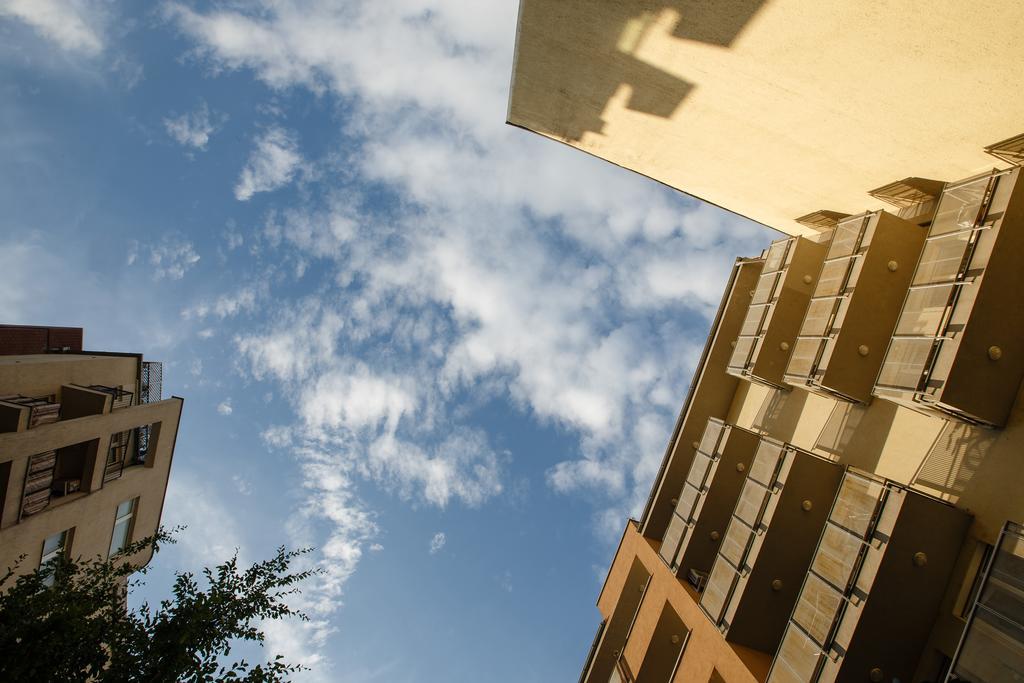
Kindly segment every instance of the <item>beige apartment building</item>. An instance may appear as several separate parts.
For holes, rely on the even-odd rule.
[[[508,120],[774,228],[784,235],[763,252],[737,259],[641,519],[628,521],[598,600],[600,624],[580,677],[580,683],[805,682],[831,681],[1000,683],[1024,679],[1024,481],[1024,407],[1020,395],[1024,366],[1024,271],[1018,264],[1024,249],[1024,100],[1017,91],[1024,80],[1024,13],[1017,2],[931,3],[643,0],[521,0]]]
[[[25,574],[60,554],[84,558],[109,557],[131,542],[151,535],[159,526],[183,402],[179,397],[162,400],[162,364],[144,361],[140,354],[81,351],[81,329],[0,326],[0,569],[6,570],[24,556],[18,571]],[[133,558],[144,564],[151,557]]]

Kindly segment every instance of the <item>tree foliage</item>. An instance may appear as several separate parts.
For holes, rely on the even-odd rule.
[[[289,551],[281,546],[273,558],[240,569],[237,554],[216,567],[202,570],[202,581],[191,572],[176,572],[171,596],[154,607],[146,603],[135,609],[127,609],[127,593],[141,581],[137,577],[147,570],[132,564],[131,557],[174,540],[172,534],[161,530],[152,537],[133,543],[113,558],[80,559],[60,558],[32,572],[18,576],[18,564],[0,577],[0,681],[196,683],[210,681],[243,681],[249,683],[284,681],[305,667],[285,662],[282,657],[254,665],[242,659],[228,663],[232,648],[245,640],[262,645],[265,636],[259,628],[263,621],[293,617],[304,620],[308,617],[288,605],[287,596],[298,592],[298,584],[316,571],[290,571],[291,562],[312,549]]]

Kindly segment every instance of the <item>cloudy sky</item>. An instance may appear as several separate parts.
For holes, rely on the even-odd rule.
[[[271,625],[267,648],[314,667],[304,680],[413,682],[562,681],[576,677],[599,619],[593,604],[625,519],[642,508],[734,256],[754,254],[772,238],[770,232],[575,151],[504,124],[516,14],[514,1],[413,0],[126,3],[109,0],[0,0],[0,271],[0,321],[84,326],[88,348],[135,351],[165,362],[165,393],[187,398],[164,521],[190,525],[178,544],[157,558],[145,596],[160,596],[171,571],[216,562],[238,549],[244,560],[265,557],[279,544],[316,546],[315,559],[326,571],[299,599],[312,621]]]

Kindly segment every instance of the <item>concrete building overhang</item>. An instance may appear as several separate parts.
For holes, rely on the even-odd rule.
[[[1018,38],[1024,31],[1024,14],[1012,0],[980,0],[968,9],[961,3],[826,3],[803,0],[628,0],[624,2],[590,2],[583,0],[521,0],[507,122],[562,142],[639,173],[708,202],[792,235],[815,232],[795,219],[822,210],[854,214],[887,206],[867,191],[913,175],[947,182],[1005,164],[983,148],[1021,133],[1024,103],[1017,90],[1024,77],[1024,62]]]

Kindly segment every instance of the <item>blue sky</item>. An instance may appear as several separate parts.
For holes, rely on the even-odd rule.
[[[214,564],[238,548],[243,560],[265,557],[279,544],[317,546],[312,561],[326,570],[298,599],[312,621],[268,625],[268,649],[313,666],[309,681],[564,681],[576,676],[599,618],[593,604],[625,519],[642,508],[734,256],[754,254],[772,238],[768,231],[588,156],[504,124],[516,10],[514,3],[399,0],[392,2],[134,3],[63,0],[0,0],[0,263],[9,283],[0,292],[0,321],[84,326],[90,348],[135,351],[165,362],[165,393],[186,397],[164,522],[189,524],[179,544],[157,557],[145,596],[159,596],[172,570]]]

